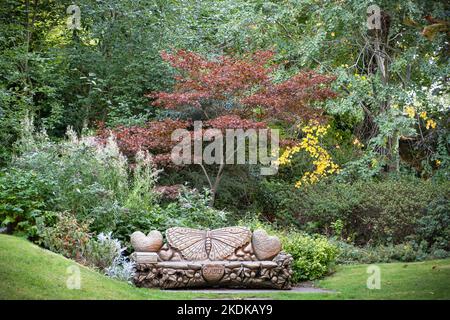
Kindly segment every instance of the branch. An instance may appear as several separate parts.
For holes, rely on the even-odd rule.
[[[213,190],[213,186],[211,182],[210,178],[205,168],[202,163],[199,163],[199,164],[203,171],[206,177],[209,184],[211,190]]]

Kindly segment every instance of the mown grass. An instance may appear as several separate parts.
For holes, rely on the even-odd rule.
[[[239,294],[210,294],[194,292],[177,292],[152,289],[137,288],[129,284],[111,279],[93,270],[89,269],[61,256],[38,247],[23,239],[11,236],[0,235],[0,299],[179,299],[216,298],[243,299],[251,297],[277,299],[450,299],[450,259],[429,261],[416,263],[401,263],[379,264],[381,272],[381,288],[377,290],[368,290],[366,284],[368,276],[367,265],[340,266],[334,274],[315,283],[318,287],[334,290],[334,293],[300,293],[280,291],[274,292]],[[79,267],[81,279],[81,286],[80,290],[67,288],[67,281],[70,276],[68,268],[74,265]]]

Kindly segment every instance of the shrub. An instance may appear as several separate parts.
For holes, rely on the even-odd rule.
[[[258,200],[259,206],[266,217],[267,217],[271,220],[274,220],[278,223],[284,225],[298,225],[298,221],[295,216],[297,209],[297,196],[300,192],[295,188],[293,183],[286,183],[274,181],[263,180],[260,184],[258,190]]]
[[[251,206],[256,203],[254,202],[258,184],[260,169],[257,165],[232,165],[225,168],[216,193],[214,204],[214,208],[230,212],[230,217],[242,218],[242,213],[252,209]],[[163,175],[160,178],[161,184],[170,185],[160,191],[164,191],[163,196],[167,202],[175,199],[179,191],[179,187],[189,180],[189,187],[201,190],[209,186],[207,178],[200,166],[196,165],[182,170],[165,170]],[[211,167],[206,167],[207,171],[218,169]],[[168,189],[167,188],[175,184],[174,188]],[[173,194],[168,194],[171,190]]]
[[[300,228],[311,233],[320,233],[330,236],[341,236],[361,245],[369,243],[376,244],[396,244],[404,242],[416,234],[420,234],[422,238],[415,237],[416,243],[426,239],[431,244],[439,239],[429,233],[442,235],[445,231],[445,214],[448,210],[447,191],[450,187],[448,182],[434,182],[406,176],[388,177],[381,181],[376,180],[356,181],[352,183],[341,183],[332,180],[295,190],[290,185],[277,182],[264,182],[265,190],[260,197],[266,208],[264,215],[274,217],[276,222],[280,224],[288,224],[293,221]],[[439,209],[431,209],[430,202],[439,200]],[[422,225],[438,229],[425,231],[418,221],[425,219]],[[431,227],[430,219],[436,221],[436,225]],[[335,228],[339,221],[339,231]]]
[[[92,236],[89,232],[89,225],[90,221],[83,222],[81,223],[77,221],[74,215],[68,212],[56,213],[56,223],[52,226],[45,226],[42,221],[38,221],[38,228],[42,244],[50,250],[63,255],[68,258],[74,259],[81,262],[84,262],[84,253],[86,246]]]
[[[122,255],[118,257],[113,261],[112,265],[105,269],[105,274],[109,276],[110,277],[115,278],[122,281],[126,281],[130,282],[133,277],[135,273],[135,263]]]
[[[354,245],[343,241],[334,241],[334,244],[338,247],[339,253],[336,258],[336,263],[339,264],[363,263],[373,263],[378,261],[369,261],[367,251],[367,249],[360,247]]]
[[[450,202],[448,199],[440,198],[433,201],[426,207],[424,215],[418,220],[416,238],[426,240],[428,243],[433,244],[433,249],[438,250],[438,249],[450,251]]]
[[[264,229],[270,234],[274,234],[279,237],[282,243],[283,251],[291,254],[294,260],[292,265],[293,273],[292,279],[295,282],[306,280],[314,280],[322,277],[332,271],[338,252],[338,248],[324,237],[319,235],[312,236],[304,234],[294,230],[280,230],[274,229],[272,225],[262,222],[255,217],[238,222],[241,225],[246,226],[253,230],[258,229]]]
[[[427,242],[423,241],[419,244],[413,241],[409,241],[401,244],[396,244],[358,247],[342,241],[338,241],[334,243],[339,249],[339,254],[336,261],[340,264],[362,263],[367,264],[373,263],[402,262],[422,261],[426,259],[435,259],[450,257],[450,252],[440,249],[429,249]]]
[[[137,151],[134,167],[132,173],[130,189],[126,196],[125,207],[131,210],[143,210],[141,209],[149,210],[156,204],[160,194],[154,189],[158,178],[158,175],[161,170],[156,170],[153,164],[153,159],[147,151]]]
[[[293,266],[293,281],[298,282],[304,280],[312,280],[320,278],[329,273],[334,265],[334,264],[338,251],[337,247],[332,244],[323,236],[310,236],[301,234],[297,232],[289,232],[281,236],[284,250],[292,255],[294,259]]]
[[[117,224],[132,217],[151,211],[153,206],[157,205],[157,194],[153,189],[159,172],[153,167],[150,154],[138,152],[133,167],[129,168],[127,160],[120,152],[115,140],[111,137],[103,143],[99,143],[95,138],[83,136],[79,139],[70,128],[67,133],[69,139],[57,142],[49,140],[45,132],[35,133],[31,124],[27,122],[21,139],[17,146],[19,153],[5,171],[0,174],[0,198],[1,202],[0,211],[1,222],[17,232],[25,232],[30,239],[33,235],[36,218],[48,211],[60,212],[67,211],[74,213],[79,221],[91,220],[90,231],[97,233],[117,230]]]
[[[126,248],[122,246],[121,242],[113,237],[111,232],[107,233],[108,234],[101,233],[95,238],[91,238],[87,244],[85,252],[86,264],[99,268],[99,269],[109,276],[124,281],[130,281],[134,275],[135,264],[123,255]]]
[[[55,186],[53,182],[38,175],[33,171],[29,171],[18,169],[4,170],[0,173],[0,224],[7,227],[9,231],[13,231],[18,234],[23,235],[29,238],[35,238],[37,230],[36,225],[36,220],[38,217],[52,215],[46,209],[46,204],[51,200]]]
[[[226,212],[209,207],[211,196],[209,189],[204,189],[202,193],[195,189],[189,190],[191,189],[184,188],[178,199],[177,203],[168,206],[166,209],[168,215],[172,217],[179,225],[191,227],[206,227],[211,229],[221,227],[225,225],[227,216]]]
[[[119,240],[113,238],[111,232],[106,234],[102,233],[98,234],[96,238],[91,238],[86,246],[85,253],[86,262],[90,265],[93,265],[101,270],[105,270],[112,265],[114,261],[117,257],[121,256],[123,252],[126,248],[122,248],[122,246]]]
[[[130,234],[137,230],[149,230],[153,229],[164,230],[174,225],[194,227],[205,227],[212,228],[224,226],[227,218],[225,212],[209,207],[210,195],[208,191],[202,192],[185,189],[179,195],[176,202],[163,205],[159,203],[159,195],[156,191],[155,187],[159,172],[153,165],[153,158],[146,152],[138,151],[131,167],[120,152],[115,140],[110,136],[104,143],[100,143],[93,137],[84,137],[78,138],[72,130],[68,130],[68,139],[58,142],[50,141],[45,133],[35,133],[28,125],[18,146],[20,153],[0,177],[0,197],[2,201],[0,215],[4,224],[8,224],[17,231],[24,230],[30,236],[35,228],[36,218],[41,217],[46,212],[72,212],[80,223],[89,220],[89,231],[95,233],[112,231],[115,237],[126,243]],[[46,221],[47,226],[52,226],[52,221]]]
[[[227,216],[226,212],[215,209],[209,206],[210,194],[206,188],[202,193],[194,189],[189,189],[183,186],[177,198],[176,202],[170,202],[165,206],[159,205],[155,205],[147,210],[128,210],[118,218],[114,233],[123,243],[127,244],[129,240],[129,236],[136,230],[148,231],[154,229],[163,231],[170,227],[177,226],[197,228],[208,228],[212,229],[222,227],[227,225]]]
[[[46,192],[46,185],[41,184],[36,186],[36,194],[48,195],[42,200],[42,205],[46,210],[59,212],[66,211],[73,212],[79,220],[92,219],[91,229],[97,231],[113,229],[115,218],[122,213],[124,209],[121,203],[128,193],[128,177],[126,160],[120,153],[112,138],[105,146],[98,144],[89,137],[77,138],[75,133],[69,129],[67,133],[69,138],[60,142],[53,142],[49,140],[45,133],[34,134],[30,133],[24,134],[18,146],[20,153],[12,162],[7,172],[19,171],[33,174],[36,181],[47,181],[51,191]],[[10,185],[5,187],[11,189]]]

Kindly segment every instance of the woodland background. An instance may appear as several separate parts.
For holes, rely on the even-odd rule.
[[[120,241],[127,245],[129,234],[137,230],[163,229],[175,225],[211,228],[234,224],[263,227],[282,236],[285,248],[296,257],[296,280],[316,278],[326,273],[333,263],[408,261],[448,257],[450,248],[449,170],[449,5],[444,1],[377,1],[381,14],[381,30],[369,30],[366,24],[369,1],[276,0],[152,0],[77,1],[81,14],[81,30],[68,30],[66,9],[73,1],[29,0],[1,0],[0,15],[0,220],[6,232],[21,235],[57,252],[105,270],[115,258],[100,263],[93,258],[97,243]],[[193,120],[203,120],[210,128],[276,128],[281,130],[282,146],[281,166],[278,175],[263,177],[255,165],[173,167],[167,159],[171,148],[170,133],[177,128],[192,129]]]

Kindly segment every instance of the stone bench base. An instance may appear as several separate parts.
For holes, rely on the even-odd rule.
[[[136,273],[134,278],[134,282],[137,286],[151,288],[155,287],[168,289],[171,288],[194,288],[217,287],[240,288],[263,288],[290,289],[291,285],[290,280],[292,272],[291,268],[292,256],[283,252],[281,252],[270,261],[174,261],[152,262],[150,258],[146,256],[142,257],[137,252],[135,257],[136,265]]]

